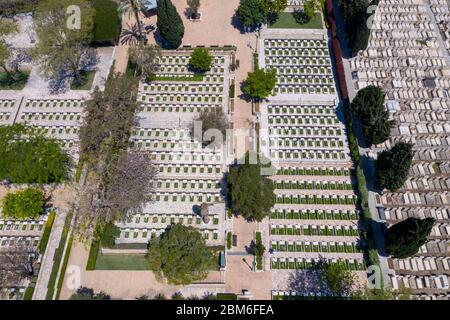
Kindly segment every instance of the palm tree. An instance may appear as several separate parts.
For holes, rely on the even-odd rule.
[[[123,28],[119,37],[121,42],[121,44],[134,45],[138,44],[141,39],[141,34],[138,29],[138,25],[136,23],[131,26],[128,23],[126,28]]]
[[[121,0],[120,4],[119,5],[118,10],[121,15],[126,14],[130,15],[128,16],[134,15],[139,33],[139,37],[140,41],[143,41],[142,23],[139,17],[139,13],[143,11],[145,9],[142,0]]]

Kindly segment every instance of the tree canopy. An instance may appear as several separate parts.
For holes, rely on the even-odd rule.
[[[344,21],[344,28],[349,47],[354,55],[359,51],[366,49],[370,35],[370,31],[367,26],[369,16],[375,12],[368,12],[369,7],[373,1],[369,0],[354,0],[350,1],[346,0],[339,0],[339,9]]]
[[[276,73],[275,69],[273,69],[266,71],[262,69],[257,69],[253,72],[249,72],[246,80],[245,85],[244,92],[252,98],[258,100],[264,99],[271,95],[274,88],[276,84],[277,79],[276,78]]]
[[[59,86],[69,79],[73,79],[80,85],[84,80],[83,75],[85,72],[93,70],[97,62],[97,57],[94,50],[88,47],[93,38],[94,18],[95,12],[90,1],[86,0],[44,0],[39,3],[34,19],[36,33],[39,39],[36,46],[33,51],[33,55],[41,65],[46,75],[54,80]],[[81,11],[81,18],[72,17],[68,20],[66,12],[69,7],[74,5],[79,7]]]
[[[389,113],[385,104],[385,94],[379,87],[373,86],[369,86],[360,90],[357,94],[351,105],[352,110],[358,115],[363,125],[363,133],[366,141],[369,145],[382,143],[388,139],[390,135],[390,129],[395,125],[395,121],[389,119]]]
[[[14,219],[18,219],[22,220],[29,219],[35,219],[44,213],[44,210],[46,201],[44,193],[41,190],[33,188],[28,188],[23,190],[12,193],[6,194],[2,201],[2,214],[6,217]]]
[[[210,55],[208,50],[205,48],[196,48],[192,53],[189,61],[189,65],[196,71],[201,73],[210,70],[212,63],[214,58]]]
[[[71,300],[111,300],[111,296],[102,291],[95,293],[93,289],[85,287],[81,287],[77,289],[77,291],[68,299]]]
[[[165,45],[170,49],[176,49],[181,45],[185,30],[182,20],[175,7],[170,0],[157,0],[157,27],[159,30],[161,37],[166,41]]]
[[[393,191],[397,190],[402,187],[407,178],[413,158],[413,145],[408,143],[398,142],[389,150],[383,151],[378,157],[376,164],[376,177],[378,184],[381,189],[387,189]]]
[[[411,217],[396,224],[390,227],[387,232],[385,242],[385,246],[386,252],[394,258],[402,259],[410,257],[417,253],[422,245],[426,242],[426,240],[430,233],[435,222],[435,218],[427,218],[423,219]]]
[[[232,205],[237,212],[247,219],[260,221],[269,214],[270,210],[275,203],[276,197],[274,192],[275,188],[273,181],[266,176],[262,174],[262,168],[269,166],[261,163],[259,158],[255,164],[250,164],[251,158],[249,152],[245,156],[245,163],[231,167],[227,178],[229,193],[231,199]]]
[[[253,28],[265,22],[267,17],[267,13],[261,3],[261,0],[241,0],[238,8],[236,11],[236,15],[239,19],[243,26],[247,28]]]
[[[26,127],[20,124],[15,124],[11,126],[0,126],[0,180],[8,180],[13,183],[59,183],[64,181],[68,175],[68,167],[70,158],[62,148],[59,142],[54,139],[47,138],[40,132],[30,127]]]
[[[207,247],[205,240],[200,232],[192,226],[185,226],[181,224],[174,224],[167,229],[159,238],[151,241],[149,246],[148,257],[150,268],[157,276],[161,280],[163,275],[171,284],[186,285],[194,281],[205,279],[212,266],[214,259],[211,249]]]

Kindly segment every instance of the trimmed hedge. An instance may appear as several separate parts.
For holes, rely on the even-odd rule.
[[[55,212],[50,212],[50,213],[47,220],[43,235],[39,243],[38,249],[40,254],[43,255],[45,252],[49,238],[54,220],[55,218]]]
[[[89,253],[89,255],[87,263],[86,270],[89,271],[95,270],[96,263],[98,255],[100,248],[100,241],[96,239],[95,238],[92,242]]]
[[[232,234],[233,233],[229,232],[227,234],[227,249],[231,249],[232,247]]]

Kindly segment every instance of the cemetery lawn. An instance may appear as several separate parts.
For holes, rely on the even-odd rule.
[[[278,20],[274,23],[270,25],[269,24],[269,28],[289,28],[312,29],[323,29],[321,13],[316,13],[315,17],[308,22],[304,24],[300,24],[295,21],[294,15],[290,12],[281,12],[280,11]]]

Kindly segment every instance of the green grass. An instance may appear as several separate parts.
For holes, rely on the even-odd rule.
[[[95,44],[104,45],[102,44],[109,45],[114,44],[118,36],[120,23],[120,18],[117,9],[117,5],[114,1],[110,0],[93,0],[93,5],[96,12],[94,20],[94,34],[93,43]]]
[[[69,240],[65,257],[64,256],[63,264],[61,269],[60,278],[58,279],[57,292],[56,296],[56,300],[59,300],[60,293],[62,288],[63,282],[67,267],[70,255],[72,245],[73,241],[73,237],[72,236]]]
[[[98,240],[93,240],[90,248],[89,255],[87,263],[86,270],[95,270],[97,258],[100,247],[100,241]]]
[[[50,212],[45,227],[44,232],[38,246],[39,252],[42,256],[44,254],[46,249],[49,238],[51,231],[52,226],[54,221],[55,215],[55,213],[54,212]]]
[[[289,12],[281,12],[280,11],[278,20],[274,23],[269,26],[269,28],[290,28],[313,29],[323,29],[322,19],[320,13],[317,13],[315,17],[308,22],[304,24],[299,24],[295,19],[293,14]]]
[[[82,75],[82,79],[81,83],[78,83],[74,80],[70,86],[71,90],[90,90],[92,87],[93,82],[95,75],[95,71],[91,71],[83,74]]]
[[[95,270],[149,270],[149,265],[144,255],[105,255],[99,254],[95,266]]]
[[[30,72],[20,72],[15,76],[17,76],[17,80],[16,81],[12,81],[5,72],[0,72],[0,90],[22,90],[25,86],[28,80]]]
[[[199,74],[195,74],[193,77],[181,76],[174,77],[160,76],[154,76],[149,78],[150,81],[203,81],[204,77],[204,76]]]
[[[55,284],[58,273],[59,267],[61,263],[62,257],[64,253],[64,249],[68,234],[70,229],[70,225],[72,218],[72,211],[66,217],[64,226],[59,244],[59,245],[55,252],[53,259],[53,265],[49,280],[47,287],[48,289],[46,297],[46,300],[52,300],[54,292]],[[60,276],[63,277],[63,272]]]
[[[25,291],[23,298],[23,300],[32,300],[32,298],[34,291],[35,288],[34,285],[33,286],[29,286]]]

